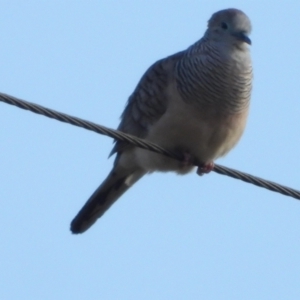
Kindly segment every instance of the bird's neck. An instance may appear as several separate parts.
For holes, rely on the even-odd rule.
[[[242,111],[249,106],[250,97],[252,85],[252,71],[250,55],[248,50],[232,49],[209,42],[204,38],[188,48],[185,56],[179,61],[176,67],[176,80],[178,89],[185,102],[195,103],[202,108],[210,106],[224,113],[237,113]]]

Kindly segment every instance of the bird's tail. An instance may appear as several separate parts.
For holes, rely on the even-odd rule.
[[[92,226],[119,197],[124,193],[136,182],[146,173],[140,170],[132,172],[124,171],[126,170],[120,171],[117,166],[115,166],[104,181],[92,195],[86,203],[78,213],[71,223],[71,231],[75,234],[82,233]]]

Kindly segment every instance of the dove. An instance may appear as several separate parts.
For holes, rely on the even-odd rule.
[[[156,144],[166,149],[182,154],[183,160],[178,160],[137,147],[125,142],[116,141],[111,154],[116,156],[112,170],[104,181],[92,195],[70,224],[72,233],[82,233],[92,226],[124,193],[146,174],[156,171],[165,172],[172,171],[181,174],[186,174],[192,171],[196,161],[201,167],[202,173],[206,173],[213,169],[213,161],[228,153],[238,142],[245,128],[249,108],[252,86],[252,66],[249,46],[251,42],[249,37],[251,30],[251,23],[247,15],[240,10],[231,8],[218,11],[210,17],[204,36],[185,50],[157,61],[145,72],[129,99],[122,115],[118,130],[138,137]]]

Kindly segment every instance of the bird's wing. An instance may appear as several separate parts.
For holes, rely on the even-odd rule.
[[[166,111],[168,104],[168,100],[166,96],[166,89],[173,75],[176,64],[183,56],[185,51],[182,51],[156,62],[145,72],[133,93],[129,98],[126,106],[121,118],[121,122],[118,128],[120,131],[142,138],[144,138],[153,124],[159,120]],[[119,141],[115,141],[115,145],[110,154],[119,153],[132,146],[125,142]]]

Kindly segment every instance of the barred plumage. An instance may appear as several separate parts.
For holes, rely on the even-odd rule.
[[[232,62],[232,58],[226,58],[222,57],[224,49],[220,48],[213,44],[210,40],[203,38],[189,48],[182,59],[177,62],[176,69],[176,77],[178,89],[185,101],[192,102],[199,101],[202,107],[213,105],[218,108],[220,112],[227,113],[236,113],[244,110],[249,105],[252,86],[252,69],[250,57],[246,57],[246,60],[242,60],[244,54],[242,51],[242,57],[237,57],[241,60],[235,67]]]

